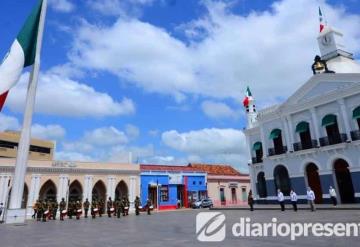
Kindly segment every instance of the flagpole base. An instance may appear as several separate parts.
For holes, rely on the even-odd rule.
[[[6,212],[6,216],[5,223],[8,224],[21,224],[25,223],[26,217],[26,209],[8,209]]]

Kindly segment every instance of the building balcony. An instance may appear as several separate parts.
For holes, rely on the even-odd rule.
[[[347,135],[343,133],[336,136],[334,136],[330,138],[328,137],[323,137],[319,139],[320,145],[322,147],[326,146],[333,145],[341,143],[345,143],[347,140]]]
[[[252,164],[262,163],[263,161],[261,157],[252,157]]]
[[[269,156],[279,155],[283,154],[287,152],[287,146],[282,146],[284,147],[269,148],[268,150]]]
[[[298,151],[309,149],[316,148],[318,147],[318,141],[316,140],[311,140],[311,142],[307,143],[298,142],[293,144],[294,150],[295,152]]]
[[[353,141],[360,140],[360,130],[355,130],[350,132],[351,136],[351,138]]]

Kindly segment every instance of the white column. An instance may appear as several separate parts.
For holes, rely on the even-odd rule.
[[[248,148],[248,153],[249,159],[248,163],[251,164],[252,164],[252,142],[251,144],[250,139],[248,135],[246,135],[246,141]]]
[[[5,208],[7,202],[9,190],[9,182],[11,178],[11,174],[10,174],[2,173],[4,174],[0,174],[0,203],[4,203],[3,204]]]
[[[130,190],[129,194],[130,206],[132,208],[134,207],[134,203],[136,191],[136,176],[130,176]]]
[[[344,125],[347,136],[347,140],[350,140],[351,133],[350,135],[351,130],[349,122],[348,114],[344,99],[342,98],[338,100],[338,102],[340,106],[341,115]]]
[[[115,177],[113,176],[108,176],[107,192],[107,196],[106,200],[109,196],[110,197],[113,199],[115,198]]]
[[[60,175],[59,176],[59,182],[58,186],[57,199],[59,203],[64,197],[66,202],[68,199],[68,186],[69,176],[66,174],[62,174]]]
[[[321,138],[320,133],[320,128],[319,130],[320,125],[319,125],[317,113],[315,108],[311,108],[310,110],[312,118],[312,121],[315,132],[315,136],[318,142],[319,142],[320,136]]]
[[[85,188],[84,189],[84,195],[83,200],[84,202],[87,198],[88,199],[90,203],[92,200],[92,194],[93,180],[93,176],[91,175],[85,175],[84,180],[84,184]]]
[[[27,204],[27,218],[30,219],[33,213],[33,209],[32,207],[36,201],[37,199],[38,201],[40,187],[41,177],[41,175],[39,174],[33,174],[31,178],[31,182],[29,194]]]
[[[292,146],[290,142],[290,135],[288,126],[287,121],[285,118],[280,119],[282,120],[282,124],[284,129],[285,139],[286,144],[289,151],[294,149],[292,147]]]
[[[291,115],[288,115],[286,118],[287,123],[289,131],[289,135],[291,144],[291,150],[293,150],[293,145],[295,142],[294,133],[293,124],[292,120]]]
[[[267,141],[266,136],[263,125],[261,123],[260,128],[261,139],[263,150],[263,159],[267,157],[268,148],[267,145]]]

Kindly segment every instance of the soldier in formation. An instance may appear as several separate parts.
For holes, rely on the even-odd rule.
[[[96,200],[94,199],[93,198],[91,205],[91,214],[93,219],[97,218],[96,217],[97,212],[98,214],[98,205]]]
[[[140,206],[141,204],[140,199],[137,195],[136,198],[134,202],[135,206],[135,211],[136,215],[139,215],[140,213]]]
[[[85,218],[88,218],[88,211],[90,206],[90,202],[89,202],[87,197],[84,203],[83,202],[83,206],[85,213]]]
[[[107,203],[107,213],[109,218],[111,218],[113,206],[113,202],[111,198],[112,197],[109,197]]]
[[[59,205],[60,209],[60,220],[63,221],[64,219],[65,214],[67,213],[66,208],[66,203],[64,198],[63,197]]]

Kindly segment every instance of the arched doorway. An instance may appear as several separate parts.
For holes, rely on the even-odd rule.
[[[69,201],[82,201],[82,197],[83,193],[82,187],[79,181],[77,180],[76,180],[72,182],[69,187]]]
[[[26,208],[28,197],[28,188],[26,184],[26,183],[24,184],[23,195],[21,203],[21,208]],[[10,188],[8,193],[7,206],[8,208],[9,206],[10,200],[12,188]],[[4,206],[5,208],[5,205]]]
[[[309,123],[305,121],[301,121],[303,122],[298,123],[296,127],[296,133],[298,133],[299,134],[300,142],[301,145],[300,150],[309,149],[313,147],[312,144],[311,134],[310,132]]]
[[[115,191],[115,199],[126,197],[128,197],[128,187],[126,183],[122,180],[118,183],[118,184]]]
[[[273,129],[270,134],[269,139],[273,140],[274,149],[273,153],[268,154],[271,155],[276,155],[285,153],[285,149],[283,145],[282,136],[282,131],[279,129]]]
[[[258,172],[257,179],[257,191],[260,198],[266,198],[267,196],[267,192],[265,176],[264,172],[260,172],[259,174]]]
[[[318,204],[322,203],[322,191],[319,173],[318,172],[318,167],[313,163],[309,163],[306,167],[306,174],[309,188],[310,186],[313,191],[314,191],[315,195],[315,203],[319,203]]]
[[[104,181],[99,180],[94,186],[92,190],[92,199],[99,200],[107,201],[106,200],[106,188],[104,183],[102,182]]]
[[[288,171],[286,167],[282,165],[279,165],[275,167],[274,172],[274,180],[276,192],[277,194],[277,190],[280,189],[283,193],[284,195],[289,196],[290,194],[291,186],[291,182],[289,176]]]
[[[353,203],[355,202],[354,193],[354,189],[351,176],[349,169],[348,170],[349,165],[346,161],[342,159],[339,159],[334,162],[334,170],[336,179],[341,200],[342,203]]]
[[[49,180],[45,182],[41,188],[39,194],[39,199],[42,200],[56,200],[57,191],[55,183],[51,180]]]

